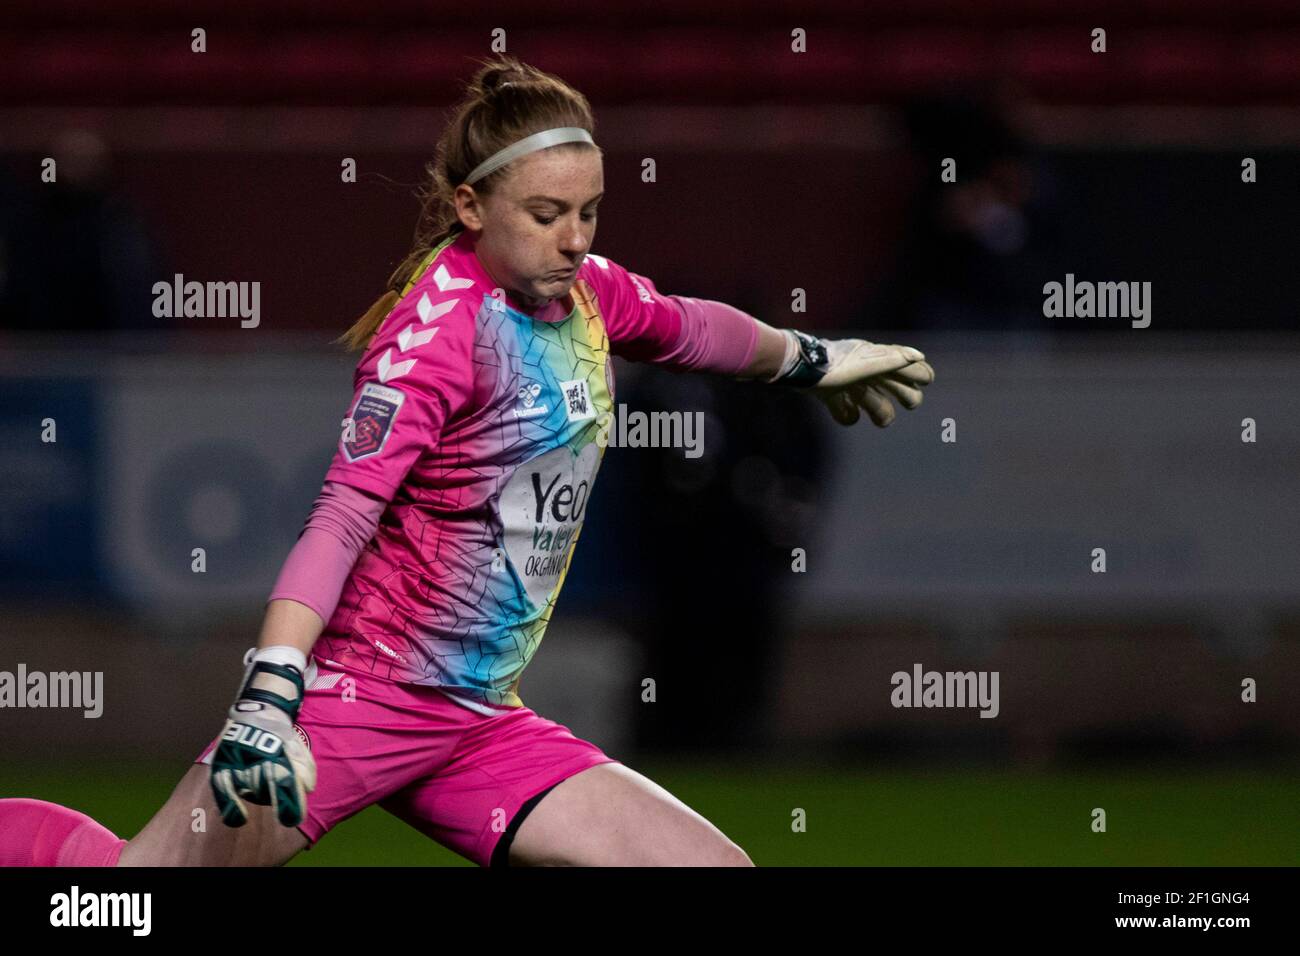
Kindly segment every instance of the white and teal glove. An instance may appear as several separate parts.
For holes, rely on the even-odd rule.
[[[808,389],[827,406],[833,418],[842,425],[851,425],[857,422],[863,409],[877,426],[886,427],[894,420],[895,412],[891,398],[910,410],[919,406],[924,398],[920,389],[934,380],[934,372],[921,352],[908,346],[876,344],[862,339],[825,340],[793,329],[781,329],[787,340],[785,356],[780,370],[767,381]]]
[[[247,668],[240,694],[228,713],[228,718],[212,760],[210,782],[218,809],[226,826],[241,827],[249,818],[248,803],[272,807],[280,824],[294,827],[305,819],[308,793],[316,787],[316,768],[314,760],[293,726],[303,701],[306,660],[301,651],[286,645],[246,653]]]

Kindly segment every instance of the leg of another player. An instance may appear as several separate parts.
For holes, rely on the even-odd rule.
[[[191,766],[163,807],[122,851],[118,866],[281,866],[307,846],[309,840],[295,827],[285,827],[276,820],[270,807],[249,805],[250,820],[241,828],[231,828],[224,824],[216,807],[209,781],[210,768],[202,763]],[[196,832],[197,820],[202,820],[202,829]]]
[[[564,780],[549,792],[522,822],[510,848],[510,865],[560,866],[754,866],[748,855],[711,823],[656,783],[618,762],[594,766]]]

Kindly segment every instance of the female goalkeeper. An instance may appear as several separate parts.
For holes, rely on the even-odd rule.
[[[659,294],[653,282],[591,251],[603,186],[602,159],[586,97],[550,75],[505,56],[483,65],[437,148],[413,250],[392,276],[389,290],[342,338],[363,351],[338,448],[308,521],[278,578],[227,725],[137,837],[123,841],[80,813],[37,800],[0,800],[0,862],[83,865],[281,865],[346,818],[375,803],[479,865],[751,865],[748,856],[713,825],[656,784],[522,705],[519,678],[540,644],[571,560],[601,457],[615,392],[610,356],[799,387],[823,400],[838,423],[851,425],[864,409],[878,427],[893,420],[891,398],[914,409],[934,374],[917,350],[856,340],[824,341],[794,330],[777,330],[721,302]],[[197,808],[213,823],[194,833]]]

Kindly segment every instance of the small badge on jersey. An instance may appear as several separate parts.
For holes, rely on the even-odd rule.
[[[405,398],[404,393],[398,389],[371,382],[364,386],[351,413],[351,429],[345,429],[342,445],[345,454],[350,462],[376,454],[382,450]]]
[[[583,379],[566,381],[559,383],[562,395],[567,418],[571,422],[590,420],[596,416],[596,411],[589,396],[587,380]]]

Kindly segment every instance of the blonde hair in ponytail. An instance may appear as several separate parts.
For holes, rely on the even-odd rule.
[[[425,180],[417,194],[421,206],[411,250],[388,278],[387,291],[335,342],[344,344],[349,352],[366,348],[435,247],[463,231],[453,198],[456,187],[486,158],[527,136],[553,127],[581,127],[594,135],[594,119],[587,98],[559,78],[528,65],[506,54],[481,63],[425,168]],[[511,163],[476,182],[472,187],[480,196],[489,194],[511,167]],[[564,144],[578,148],[591,148],[583,144]]]

